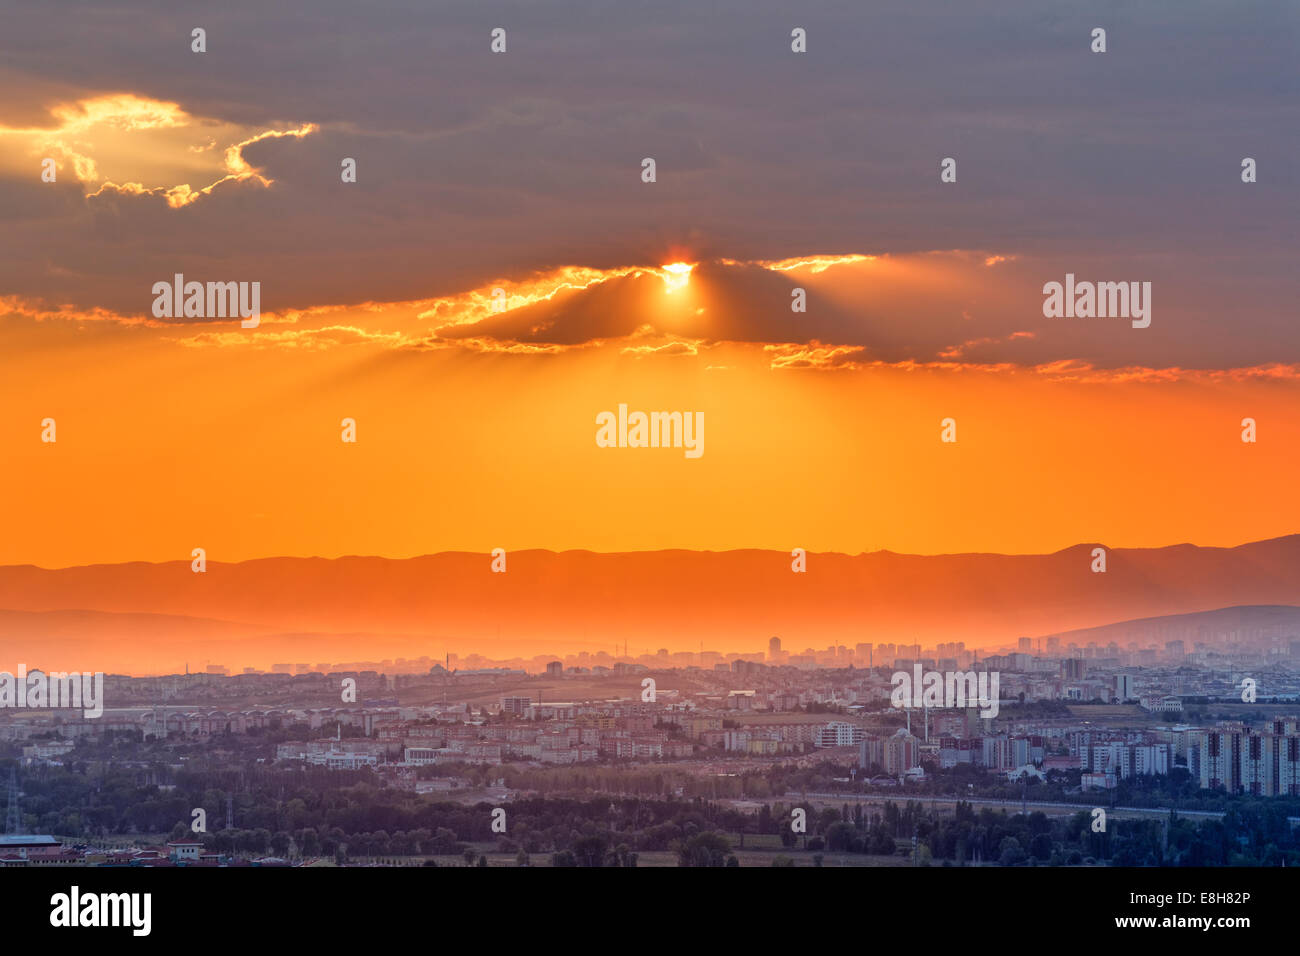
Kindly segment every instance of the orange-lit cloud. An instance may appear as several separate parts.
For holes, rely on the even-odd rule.
[[[629,345],[622,348],[621,353],[640,357],[675,355],[698,355],[703,343],[696,341],[691,342],[675,340],[656,345]]]
[[[758,260],[751,263],[745,263],[730,259],[721,260],[724,264],[731,265],[753,264],[777,272],[807,270],[815,275],[835,266],[854,263],[874,261],[877,257],[872,255],[847,254],[845,255],[825,255],[800,257],[778,260]]]
[[[1031,339],[1035,337],[1035,333],[1027,331],[1017,331],[1004,338],[992,337],[985,337],[966,341],[960,344],[939,351],[939,357],[948,360],[955,360],[961,358],[964,353],[973,348],[981,346],[996,345],[1021,339]]]
[[[0,127],[0,143],[7,147],[0,168],[38,177],[42,158],[53,158],[60,173],[70,170],[90,198],[115,193],[131,196],[161,196],[172,209],[186,206],[225,183],[251,180],[268,187],[273,183],[245,159],[244,148],[270,138],[307,136],[319,130],[317,124],[305,123],[286,129],[254,130],[245,126],[189,115],[179,104],[118,92],[55,105],[48,111],[56,123],[47,127]],[[207,184],[192,187],[191,177],[198,177]],[[220,141],[229,143],[222,150],[216,147]]]
[[[914,284],[930,283],[929,264],[938,255],[980,263],[980,255],[959,252],[922,256],[910,261],[866,255],[811,256],[757,263],[722,260],[709,266],[700,284],[690,280],[700,269],[685,263],[678,269],[647,265],[598,268],[571,265],[513,280],[504,278],[457,295],[400,302],[367,301],[263,312],[259,332],[237,329],[235,322],[204,328],[205,320],[181,321],[66,306],[41,306],[15,296],[0,297],[0,313],[41,322],[109,323],[154,329],[163,341],[189,348],[324,350],[361,347],[386,351],[464,351],[478,354],[555,356],[569,351],[610,349],[629,358],[696,357],[727,342],[772,371],[850,371],[877,370],[992,373],[1033,376],[1048,381],[1085,384],[1256,381],[1292,382],[1300,378],[1300,364],[1277,362],[1221,369],[1135,363],[1111,366],[1071,354],[1037,361],[1029,352],[1013,361],[996,357],[1007,347],[1037,342],[1051,326],[969,338],[953,345],[935,346],[933,352],[892,359],[861,343],[812,336],[803,341],[766,337],[733,321],[750,306],[724,298],[708,300],[714,313],[731,315],[729,328],[714,328],[709,310],[695,302],[723,277],[758,274],[781,275],[797,270],[821,277],[817,295],[836,295],[835,266],[852,280],[856,269],[869,269],[872,277],[902,276],[919,268]],[[623,327],[593,325],[587,334],[558,337],[581,303],[599,289],[614,293],[592,315],[624,318]],[[163,121],[146,112],[138,123]],[[797,324],[785,327],[786,333],[804,330]],[[680,302],[673,292],[693,297]]]
[[[771,368],[776,369],[854,369],[861,368],[863,364],[855,359],[864,353],[864,348],[853,346],[827,346],[815,341],[807,344],[764,345],[763,350],[771,355]]]

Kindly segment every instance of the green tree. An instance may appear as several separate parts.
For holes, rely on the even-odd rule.
[[[722,867],[726,865],[726,859],[731,851],[730,842],[720,834],[712,832],[701,832],[679,843],[677,849],[680,867]]]

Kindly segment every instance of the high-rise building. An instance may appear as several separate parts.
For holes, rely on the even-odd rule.
[[[858,745],[864,740],[864,730],[858,725],[845,722],[832,722],[814,731],[813,741],[815,746],[820,748]]]
[[[886,773],[899,776],[919,763],[919,740],[905,729],[901,728],[894,735],[885,741],[883,766]]]
[[[982,766],[996,771],[1012,769],[1011,750],[1009,739],[1004,735],[984,736],[981,741],[981,749],[978,758]]]
[[[1242,733],[1234,730],[1214,730],[1203,733],[1200,749],[1200,784],[1203,789],[1221,789],[1235,795],[1240,789],[1240,767]]]
[[[781,639],[774,635],[769,642],[769,657],[774,660],[778,658],[781,652]]]
[[[885,749],[885,741],[880,738],[870,737],[863,740],[860,745],[859,766],[864,774],[873,767],[878,767],[883,769],[885,761],[884,753]]]
[[[1114,679],[1114,696],[1118,701],[1123,702],[1132,699],[1136,697],[1133,675],[1123,674],[1117,674]]]
[[[1300,795],[1300,736],[1288,734],[1278,738],[1277,753],[1278,776],[1277,783],[1277,791],[1280,795],[1293,796]]]
[[[503,713],[513,714],[521,717],[533,703],[532,698],[525,696],[507,696],[501,698],[501,708]]]
[[[1240,782],[1244,792],[1256,796],[1277,796],[1276,761],[1276,752],[1282,739],[1274,735],[1265,735],[1250,733],[1243,742],[1240,760]]]
[[[1061,660],[1061,678],[1067,680],[1081,680],[1084,676],[1085,662],[1081,659],[1072,659]]]

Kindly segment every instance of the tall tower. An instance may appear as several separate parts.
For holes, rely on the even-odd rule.
[[[16,775],[16,768],[11,768],[7,791],[7,809],[5,831],[9,835],[22,834],[21,816],[19,802],[20,793],[19,793]]]

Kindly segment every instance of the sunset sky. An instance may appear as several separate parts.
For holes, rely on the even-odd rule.
[[[570,4],[564,17],[533,3],[384,3],[385,16],[332,0],[309,5],[14,6],[0,42],[0,565],[186,560],[195,546],[222,562],[280,555],[420,555],[439,551],[721,549],[1039,553],[1097,540],[1118,547],[1228,545],[1300,531],[1300,271],[1297,267],[1300,7],[1124,4],[961,3],[941,18],[885,2],[864,18],[857,3]],[[261,326],[242,330],[238,319],[154,319],[152,285],[179,272],[188,280],[261,282]],[[1126,318],[1044,318],[1042,286],[1069,273],[1081,280],[1151,282],[1152,325],[1135,330]],[[597,448],[596,416],[623,403],[633,410],[704,413],[704,451]],[[1108,53],[1088,51],[1094,26],[1108,29]],[[789,51],[794,26],[808,29],[808,53]],[[508,30],[508,52],[489,53],[489,32]],[[1258,160],[1258,183],[1241,182],[1242,157]],[[942,158],[957,159],[957,183],[940,183]],[[207,53],[190,52],[192,28],[207,30]],[[342,158],[357,160],[357,183],[340,182]],[[940,442],[940,421],[956,419],[958,442]],[[358,442],[341,442],[341,419],[356,419]],[[807,289],[807,313],[790,311],[793,288]],[[641,182],[642,158],[656,158],[657,182]],[[1245,417],[1257,420],[1258,442],[1240,441]],[[57,420],[57,443],[40,441],[44,418]],[[57,162],[57,182],[41,181],[42,158]],[[508,309],[494,312],[492,289],[505,289]],[[690,263],[688,282],[662,267]]]

